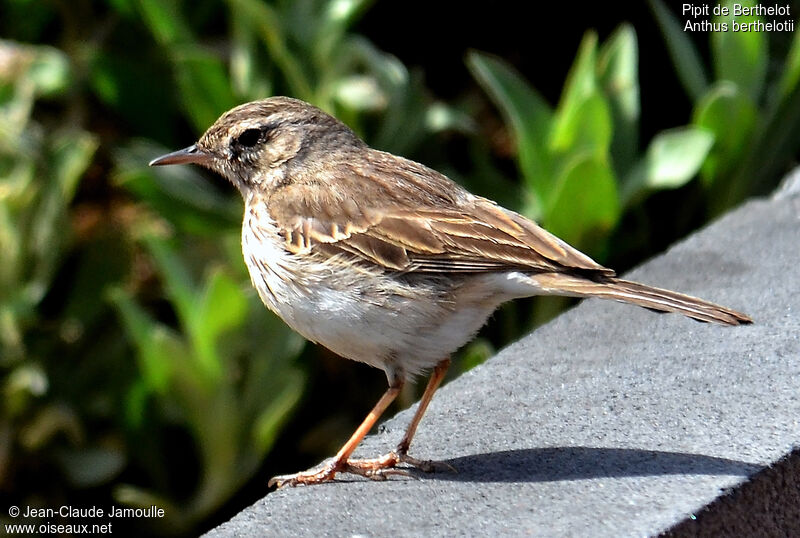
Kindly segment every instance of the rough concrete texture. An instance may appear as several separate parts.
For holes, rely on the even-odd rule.
[[[800,191],[789,188],[769,200],[751,201],[626,276],[632,279],[693,294],[745,312],[756,320],[752,326],[722,327],[606,301],[588,300],[439,390],[410,450],[413,456],[444,461],[459,469],[457,473],[444,472],[379,482],[356,479],[274,492],[208,534],[212,536],[284,535],[301,536],[451,536],[456,535],[619,536],[653,536],[671,529],[676,536],[724,533],[725,529],[753,529],[743,520],[763,516],[759,531],[792,534],[798,521],[798,456],[787,456],[800,441]],[[394,447],[412,413],[409,409],[390,420],[362,444],[356,455],[374,457]]]
[[[668,531],[663,535],[670,538],[697,537],[717,538],[715,537],[797,536],[800,528],[800,449],[796,449],[776,463],[763,469],[740,487],[732,490],[729,494],[720,496],[695,517],[686,519]]]

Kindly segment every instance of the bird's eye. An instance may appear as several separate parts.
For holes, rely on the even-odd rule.
[[[258,143],[261,138],[262,132],[260,129],[255,128],[247,129],[240,134],[237,139],[237,144],[243,147],[254,147]]]

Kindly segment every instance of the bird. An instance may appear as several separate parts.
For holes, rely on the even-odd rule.
[[[486,198],[472,194],[446,176],[419,163],[368,146],[351,128],[322,110],[298,99],[278,96],[242,104],[224,113],[193,145],[151,160],[150,166],[197,164],[229,180],[243,196],[242,253],[253,284],[262,302],[295,331],[339,355],[384,370],[389,387],[339,452],[320,467],[270,479],[269,487],[309,485],[332,481],[342,472],[381,481],[412,468],[433,472],[442,466],[408,455],[410,446],[421,419],[449,367],[452,354],[472,339],[497,307],[510,300],[539,295],[604,298],[633,304],[658,312],[676,312],[700,321],[734,326],[753,322],[747,315],[697,298],[626,280],[525,217]],[[356,460],[351,454],[408,381],[429,370],[430,378],[413,417],[396,448],[381,456]]]

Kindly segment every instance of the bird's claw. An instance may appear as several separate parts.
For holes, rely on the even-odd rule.
[[[269,487],[276,486],[280,488],[286,486],[309,485],[332,481],[337,473],[342,472],[358,475],[376,481],[384,481],[393,476],[400,476],[418,479],[418,477],[411,473],[409,468],[399,468],[398,464],[404,464],[426,473],[446,471],[457,472],[455,468],[448,463],[416,459],[402,452],[393,451],[381,457],[368,459],[351,459],[344,462],[333,461],[318,471],[312,470],[294,474],[273,477],[268,483]]]
[[[271,478],[268,483],[269,488],[275,486],[279,489],[285,486],[312,485],[332,481],[337,473],[340,469],[341,465],[337,465],[335,461],[325,465],[321,470],[311,470],[288,475],[281,475]]]

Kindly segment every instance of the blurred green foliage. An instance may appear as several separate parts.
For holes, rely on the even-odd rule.
[[[172,236],[155,215],[141,214],[126,224],[127,229],[76,239],[81,223],[70,218],[70,205],[99,145],[97,136],[67,121],[52,129],[31,119],[37,99],[60,99],[69,90],[70,68],[68,57],[55,49],[0,42],[0,55],[3,59],[0,143],[0,244],[3,254],[0,282],[3,412],[0,416],[0,476],[4,490],[17,484],[20,505],[37,505],[47,491],[51,498],[70,498],[70,491],[111,485],[115,501],[144,508],[154,504],[166,509],[166,517],[158,522],[158,532],[188,532],[226,501],[256,471],[302,393],[302,376],[291,363],[303,347],[302,339],[264,309],[250,288],[243,270],[231,272],[215,266],[205,271],[203,286],[194,286],[190,269],[169,242],[155,235],[142,236],[142,230],[153,229]],[[129,274],[133,258],[126,253],[140,241],[164,284],[165,295],[180,322],[175,329],[157,321],[134,301],[135,275]],[[170,439],[153,433],[169,425],[187,432],[198,463],[196,488],[177,497],[168,486],[172,464],[162,456]],[[108,328],[108,290],[137,359],[138,369],[123,369],[121,379],[106,374],[128,361],[128,350],[109,341],[122,335],[118,327]],[[192,191],[191,202],[206,210],[205,226],[216,223],[209,215],[234,215],[229,198],[210,191]],[[121,148],[115,175],[123,184],[131,173],[124,167],[130,151]],[[163,197],[165,214],[180,214],[181,200]],[[134,467],[145,471],[132,481],[119,478]],[[43,489],[25,488],[25,483],[38,484]]]
[[[659,191],[681,187],[700,175],[712,215],[766,185],[798,152],[800,49],[797,33],[785,55],[773,54],[766,34],[711,35],[711,70],[659,0],[650,2],[675,60],[676,71],[695,104],[690,124],[661,131],[642,144],[638,46],[634,27],[624,24],[601,44],[595,32],[586,33],[555,107],[504,60],[474,51],[466,65],[497,108],[516,144],[514,156],[521,181],[505,171],[475,113],[480,91],[444,104],[429,94],[423,76],[351,29],[372,4],[367,0],[197,0],[117,0],[66,2],[4,1],[2,26],[16,41],[0,41],[0,385],[0,495],[10,504],[52,507],[79,499],[90,504],[158,505],[167,511],[164,519],[128,522],[131,532],[192,535],[202,529],[259,470],[304,396],[318,409],[302,354],[319,355],[262,306],[249,282],[239,248],[241,202],[237,193],[224,190],[194,167],[147,168],[150,158],[190,143],[224,111],[242,102],[282,93],[310,101],[346,121],[372,146],[422,160],[483,194],[542,222],[552,231],[603,260],[612,252],[621,222]],[[461,352],[461,368],[473,367],[493,353],[495,341],[484,335]],[[443,148],[452,137],[467,141],[466,165],[452,167]],[[517,338],[527,324],[511,321],[505,338]]]
[[[74,398],[99,372],[92,373],[79,380],[69,380],[53,374],[64,369],[75,357],[68,349],[86,334],[100,327],[105,305],[101,292],[106,280],[121,276],[126,258],[107,259],[96,256],[103,242],[78,244],[70,218],[70,206],[98,146],[97,136],[67,121],[52,128],[33,119],[33,112],[38,98],[50,99],[66,92],[71,74],[68,58],[58,50],[43,46],[25,46],[0,40],[0,240],[3,261],[0,267],[0,360],[2,395],[0,422],[0,482],[4,487],[27,480],[20,467],[40,457],[64,472],[66,479],[83,488],[118,474],[123,458],[113,443],[92,439],[81,416],[83,406],[96,406],[97,414],[106,414],[105,402],[90,398],[98,395],[88,391],[86,399]],[[73,266],[70,286],[61,286],[65,259],[81,250],[86,256]],[[83,349],[90,364],[97,349]]]
[[[698,127],[684,126],[657,134],[643,152],[639,150],[639,132],[640,110],[638,72],[638,49],[634,28],[624,24],[600,47],[596,32],[587,32],[566,81],[558,106],[554,108],[509,65],[497,58],[475,52],[469,55],[468,64],[474,75],[497,105],[514,135],[518,147],[517,162],[522,176],[526,182],[528,197],[520,210],[527,216],[541,223],[549,230],[580,249],[602,258],[606,255],[607,241],[626,209],[653,190],[680,187],[695,176],[706,158],[713,142],[713,135]]]
[[[683,30],[682,26],[661,0],[649,0],[650,6],[660,27],[680,80],[693,103],[692,124],[714,135],[714,143],[708,158],[703,162],[701,178],[709,193],[711,214],[717,214],[755,194],[764,194],[774,186],[774,178],[796,154],[800,137],[800,32],[789,34],[789,46],[783,51],[770,32],[712,32],[709,36],[712,69],[705,66],[699,51]],[[729,16],[714,16],[713,23],[726,23],[732,28],[734,1],[721,2],[729,9]],[[735,18],[737,23],[767,22],[755,14]],[[758,3],[753,0],[736,1],[744,7],[753,7]]]
[[[190,271],[171,242],[155,235],[145,235],[143,242],[165,284],[165,292],[179,320],[175,328],[156,320],[120,288],[111,289],[111,296],[122,318],[129,338],[135,344],[139,375],[129,391],[125,409],[128,428],[142,429],[148,399],[153,398],[173,423],[190,431],[200,458],[199,482],[190,496],[177,502],[158,491],[131,484],[120,485],[115,491],[117,499],[127,504],[146,508],[154,504],[166,510],[168,525],[179,532],[189,529],[215,510],[251,477],[272,445],[280,428],[302,393],[303,376],[292,363],[303,345],[303,340],[263,307],[253,294],[221,266],[206,271],[202,285],[196,285]],[[169,462],[158,457],[165,449],[154,439],[136,456],[150,475],[169,473]]]
[[[0,247],[3,253],[3,263],[0,267],[0,288],[2,329],[0,335],[4,351],[3,362],[11,363],[25,359],[25,349],[22,334],[33,322],[36,308],[50,287],[59,263],[72,238],[64,232],[68,216],[68,208],[75,194],[77,186],[97,147],[96,138],[88,132],[63,126],[57,131],[50,131],[31,119],[35,101],[39,96],[57,93],[66,87],[69,74],[67,58],[59,51],[45,47],[19,46],[2,41],[0,52],[3,56],[2,117],[3,128],[0,132],[0,172],[4,180],[0,202]]]
[[[638,47],[635,29],[624,23],[601,46],[594,30],[586,33],[567,77],[558,104],[554,107],[511,66],[500,59],[480,52],[471,52],[466,59],[469,69],[499,109],[516,144],[517,167],[525,183],[523,202],[517,204],[517,209],[563,239],[602,262],[609,257],[609,242],[626,212],[633,212],[651,192],[681,187],[696,176],[707,157],[714,140],[713,134],[697,126],[674,127],[656,134],[643,150],[640,146],[640,93],[638,75]],[[546,321],[567,307],[570,299],[548,297],[535,300],[531,318],[536,324]],[[514,334],[526,329],[526,324],[510,322]]]
[[[35,43],[56,18],[65,28],[62,48],[0,42],[0,176],[0,242],[4,262],[0,271],[0,325],[3,408],[0,424],[0,481],[15,504],[53,506],[83,491],[124,505],[165,508],[164,519],[130,523],[157,534],[192,534],[256,473],[303,393],[304,377],[296,362],[305,342],[262,306],[250,285],[238,247],[241,200],[231,193],[223,193],[192,167],[152,170],[145,163],[167,149],[151,140],[170,138],[181,114],[188,118],[196,136],[226,110],[239,103],[277,93],[299,96],[343,117],[376,145],[398,152],[410,152],[434,133],[469,124],[464,115],[427,97],[421,76],[412,74],[398,60],[347,29],[368,6],[360,1],[320,1],[265,3],[255,0],[185,4],[165,0],[115,1],[99,7],[79,2],[73,10],[21,1],[8,5],[11,18],[27,21],[17,32]],[[93,100],[130,127],[129,133],[101,123],[86,111]],[[203,36],[221,15],[229,25],[224,47]],[[73,202],[81,180],[106,183],[99,195],[87,187],[86,200]],[[33,120],[37,108],[58,112],[43,115],[46,125]],[[92,163],[104,177],[89,179]],[[131,204],[125,191],[144,204]]]

